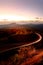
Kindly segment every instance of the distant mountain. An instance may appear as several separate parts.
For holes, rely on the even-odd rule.
[[[29,27],[35,28],[36,29],[40,29],[38,30],[42,29],[43,31],[43,24],[29,24]]]
[[[18,25],[15,23],[9,23],[11,24],[0,25],[0,28],[5,28],[16,27]]]
[[[41,30],[43,31],[43,24],[21,24],[23,25],[15,23],[10,23],[12,24],[0,25],[0,28],[16,28],[21,27],[32,28],[36,29]]]
[[[28,28],[32,28],[38,30],[43,31],[43,24],[25,24],[27,25],[22,25]]]

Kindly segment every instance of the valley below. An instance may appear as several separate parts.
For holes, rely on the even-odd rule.
[[[6,28],[2,29],[4,28],[0,29],[0,65],[36,65],[34,64],[39,65],[39,64],[43,65],[43,32],[42,32],[38,30],[33,28],[22,27],[19,27],[15,28],[8,28],[4,29]]]

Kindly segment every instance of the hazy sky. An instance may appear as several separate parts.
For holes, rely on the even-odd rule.
[[[26,17],[26,19],[30,18],[39,17],[43,17],[43,0],[0,0],[0,19],[9,18],[9,19],[12,18],[14,19],[15,16],[15,19],[20,20],[18,19],[22,20],[20,19],[25,19]],[[8,16],[9,16],[9,17],[8,18]]]

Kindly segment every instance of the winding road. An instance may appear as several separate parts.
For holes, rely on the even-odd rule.
[[[34,33],[38,36],[38,39],[34,41],[29,43],[30,42],[26,43],[25,43],[22,45],[15,47],[14,44],[9,45],[13,47],[7,47],[9,46],[8,44],[6,49],[6,46],[4,49],[0,49],[0,53],[1,53],[11,50],[18,48],[20,48],[26,46],[32,45],[37,43],[41,41],[42,40],[42,36],[38,33]]]

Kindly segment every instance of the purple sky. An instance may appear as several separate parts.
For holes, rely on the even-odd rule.
[[[24,16],[28,18],[34,17],[32,18],[37,17],[42,17],[43,19],[43,0],[0,0],[0,16],[6,16],[7,15],[16,16],[14,15],[19,16]]]

